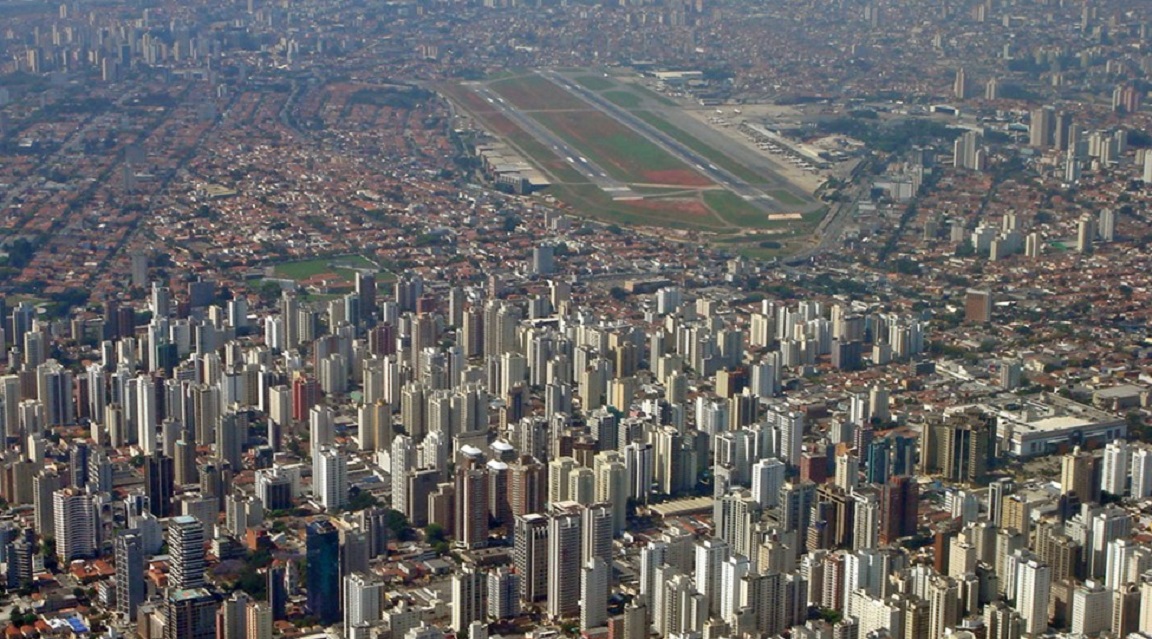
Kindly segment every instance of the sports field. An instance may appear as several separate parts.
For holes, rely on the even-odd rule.
[[[318,275],[329,273],[336,275],[348,281],[353,281],[357,271],[364,270],[375,271],[377,268],[375,264],[361,255],[343,255],[280,263],[275,266],[275,272],[277,276],[298,281],[307,280]],[[391,280],[391,273],[379,273],[377,277],[378,281]]]

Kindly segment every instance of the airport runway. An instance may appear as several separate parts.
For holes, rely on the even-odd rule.
[[[790,209],[760,189],[751,185],[721,167],[717,166],[671,136],[657,129],[640,118],[558,73],[550,70],[536,71],[558,85],[588,102],[598,109],[659,146],[664,150],[701,173],[706,177],[736,194],[769,214],[782,212]]]
[[[474,92],[487,101],[503,115],[553,151],[558,156],[568,162],[573,168],[614,199],[630,199],[641,197],[625,184],[613,178],[601,167],[579,154],[579,152],[534,119],[510,104],[502,97],[485,85],[472,85]]]

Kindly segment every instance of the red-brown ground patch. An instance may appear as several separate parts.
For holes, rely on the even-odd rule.
[[[437,90],[457,101],[464,108],[474,114],[482,113],[485,114],[497,112],[495,107],[467,86],[448,82],[436,84]]]
[[[699,222],[702,219],[713,217],[712,211],[700,201],[695,199],[673,198],[660,198],[631,201],[627,203],[634,208],[660,212],[680,220]]]
[[[540,110],[590,109],[591,105],[554,83],[540,76],[532,75],[493,82],[491,86],[518,108],[529,111]]]
[[[698,173],[692,170],[686,169],[672,169],[668,170],[650,170],[644,171],[644,175],[646,182],[654,184],[661,184],[683,186],[708,186],[714,184],[709,179]]]

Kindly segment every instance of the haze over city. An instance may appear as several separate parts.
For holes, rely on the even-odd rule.
[[[1152,212],[1152,4],[1144,0],[653,0],[584,1],[276,0],[168,3],[146,0],[0,1],[0,623],[7,639],[653,639],[1152,639]]]

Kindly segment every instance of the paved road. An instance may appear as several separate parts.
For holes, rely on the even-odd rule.
[[[706,177],[740,196],[768,214],[777,213],[787,209],[777,200],[758,188],[751,185],[725,169],[714,164],[709,160],[669,135],[649,124],[635,115],[554,71],[544,70],[537,72],[572,93],[580,97],[619,122],[655,143],[667,152],[694,168]]]
[[[815,233],[817,244],[786,259],[787,264],[799,264],[816,255],[834,248],[835,244],[840,241],[843,229],[861,200],[867,196],[870,190],[870,182],[862,179],[847,190],[848,195],[847,199],[832,206],[816,228]],[[861,163],[853,173],[852,179],[857,181],[866,163]]]
[[[491,89],[483,85],[475,85],[471,88],[507,118],[534,137],[571,165],[577,171],[586,177],[591,182],[615,199],[640,197],[625,184],[613,178],[601,167],[583,156],[561,138],[543,126],[537,121],[513,106]]]
[[[55,165],[66,155],[75,152],[83,140],[87,139],[90,132],[102,121],[101,117],[107,113],[120,113],[132,94],[126,93],[116,100],[115,107],[109,111],[87,115],[77,128],[68,136],[58,149],[43,157],[37,165],[18,181],[8,187],[0,196],[0,213],[6,212],[13,202],[14,198],[24,195],[30,191],[38,189],[40,182],[47,167]],[[11,235],[17,236],[31,218],[21,220],[19,229]],[[117,166],[119,162],[115,162],[112,166]]]

